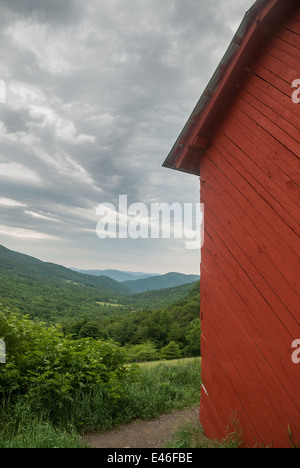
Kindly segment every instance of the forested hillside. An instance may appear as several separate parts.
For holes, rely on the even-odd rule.
[[[171,272],[164,275],[150,277],[133,281],[132,280],[123,282],[123,284],[129,287],[133,292],[139,293],[153,290],[157,290],[174,287],[185,284],[191,283],[199,280],[201,278],[196,275],[186,275],[179,273],[175,273]]]
[[[199,315],[200,307],[199,287],[197,283],[185,298],[163,308],[152,310],[150,301],[149,308],[122,316],[117,316],[100,320],[90,320],[86,319],[65,323],[64,329],[66,335],[72,334],[74,339],[89,337],[97,339],[112,339],[128,349],[135,360],[153,360],[161,358],[175,358],[200,355],[200,322]]]
[[[130,294],[132,291],[124,285],[112,279],[105,276],[95,276],[82,274],[61,266],[55,264],[43,262],[35,258],[9,250],[0,245],[0,274],[17,278],[23,278],[29,280],[36,280],[46,282],[53,281],[57,284],[60,284],[64,282],[69,282],[94,288],[105,293]]]
[[[133,311],[148,307],[154,308],[163,307],[181,298],[185,297],[193,286],[193,284],[184,285],[177,288],[165,289],[142,294],[132,294],[128,287],[123,284],[104,276],[99,277],[82,274],[57,265],[42,262],[32,257],[17,253],[0,246],[0,302],[14,310],[28,314],[33,318],[54,323],[60,323],[66,320],[90,318],[96,319],[118,315],[125,315]]]

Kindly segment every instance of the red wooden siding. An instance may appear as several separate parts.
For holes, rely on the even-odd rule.
[[[205,237],[202,252],[201,280],[202,354],[202,388],[200,418],[207,437],[225,437],[227,424],[233,430],[232,419],[238,420],[245,446],[270,445],[277,447],[290,447],[289,427],[294,441],[300,442],[300,366],[292,363],[292,342],[300,337],[299,231],[300,179],[299,163],[300,149],[300,105],[292,102],[292,82],[300,77],[300,6],[293,18],[285,22],[283,26],[265,38],[251,65],[245,71],[245,76],[233,101],[220,122],[213,136],[212,145],[200,161],[201,189],[201,200],[205,205]]]

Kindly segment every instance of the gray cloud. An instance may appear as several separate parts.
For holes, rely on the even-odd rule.
[[[198,178],[161,168],[162,164],[224,52],[245,12],[251,5],[251,0],[142,0],[113,0],[89,0],[82,2],[75,0],[0,0],[1,12],[0,27],[1,53],[0,76],[7,83],[7,104],[0,107],[0,207],[1,223],[13,229],[30,229],[56,237],[53,245],[48,238],[32,242],[19,236],[17,240],[0,232],[0,242],[28,253],[65,264],[77,253],[73,266],[108,267],[127,261],[130,248],[131,264],[141,269],[139,244],[108,243],[104,255],[102,246],[93,232],[97,222],[95,207],[102,202],[117,202],[119,194],[128,194],[130,203],[138,201],[199,202]],[[165,270],[167,258],[174,267],[174,244],[149,242],[149,256],[163,259],[163,263],[154,270]],[[180,243],[176,242],[178,269],[198,271],[197,255],[193,262]],[[1,197],[14,200],[25,205],[12,207],[1,203]]]
[[[82,10],[81,5],[83,3],[76,0],[64,0],[63,2],[60,0],[41,0],[1,0],[1,6],[6,8],[16,17],[24,17],[27,19],[33,18],[41,23],[45,22],[50,23],[55,27],[58,25],[65,25],[66,23],[77,21],[81,18]]]

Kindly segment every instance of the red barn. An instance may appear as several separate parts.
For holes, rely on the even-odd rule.
[[[295,340],[300,340],[299,265],[299,217],[300,93],[300,0],[258,0],[246,15],[222,61],[163,166],[201,176],[201,201],[204,205],[204,242],[201,259],[202,381],[200,420],[206,435],[211,438],[222,438],[235,428],[242,433],[243,447],[265,446],[289,447],[300,442],[300,365]]]

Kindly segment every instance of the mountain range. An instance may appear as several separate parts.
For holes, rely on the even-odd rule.
[[[150,273],[136,272],[122,271],[114,269],[98,270],[82,270],[74,268],[71,268],[71,270],[81,273],[96,276],[106,276],[119,282],[123,282],[133,280],[142,279],[153,276],[160,276],[156,273]]]
[[[188,275],[180,273],[171,272],[164,275],[154,276],[142,279],[132,280],[121,283],[126,286],[136,293],[140,293],[148,291],[159,290],[183,285],[198,281],[200,277],[196,275]]]
[[[172,288],[198,281],[201,277],[197,275],[188,275],[176,272],[172,272],[162,275],[155,273],[132,272],[116,270],[83,270],[71,269],[84,274],[99,276],[106,276],[119,282],[128,287],[133,293],[140,293],[148,291],[159,290],[167,288]]]
[[[169,273],[165,275],[147,277],[123,282],[119,282],[105,275],[98,276],[80,272],[51,263],[43,262],[33,257],[10,250],[0,245],[0,302],[7,306],[21,311],[39,319],[59,322],[77,317],[93,317],[112,316],[117,313],[125,314],[135,310],[149,306],[154,307],[171,303],[175,297],[179,299],[186,296],[190,290],[199,279],[196,275],[186,275],[178,273]]]

